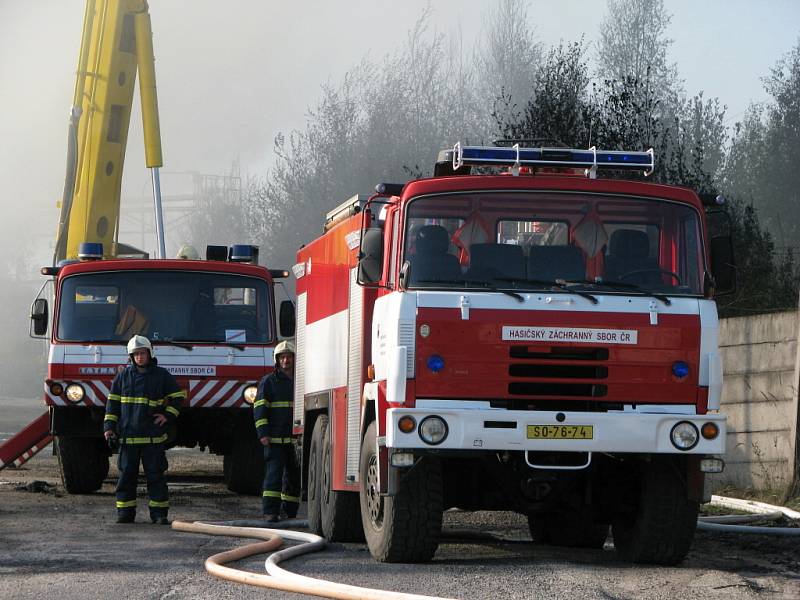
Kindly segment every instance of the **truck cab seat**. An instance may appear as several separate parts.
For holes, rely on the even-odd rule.
[[[549,281],[560,279],[568,281],[580,281],[586,279],[586,269],[583,254],[578,247],[566,245],[533,245],[529,247],[528,266],[528,278]]]
[[[498,278],[517,279],[526,279],[525,259],[522,247],[514,244],[476,243],[471,245],[469,250],[470,258],[470,267],[465,278],[479,280],[489,280]]]
[[[409,257],[410,269],[410,284],[423,283],[450,282],[457,281],[463,278],[458,260],[454,255],[448,253],[450,242],[450,237],[446,229],[439,225],[425,225],[419,229],[416,236],[415,253]]]

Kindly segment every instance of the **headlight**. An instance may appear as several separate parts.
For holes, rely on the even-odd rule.
[[[432,445],[437,445],[446,439],[448,432],[448,428],[446,422],[440,416],[428,416],[419,425],[419,437],[426,443]]]
[[[693,448],[697,445],[699,438],[699,433],[697,428],[694,424],[684,421],[676,424],[672,429],[670,434],[672,443],[677,449],[685,451]]]
[[[83,398],[85,394],[83,387],[80,385],[75,383],[71,383],[66,388],[66,395],[67,399],[74,403],[80,402]]]
[[[50,384],[50,392],[55,396],[61,396],[61,395],[64,391],[63,385],[62,384],[57,382],[54,382]]]
[[[244,401],[248,404],[253,404],[256,400],[258,390],[256,385],[252,385],[245,388],[243,394]]]

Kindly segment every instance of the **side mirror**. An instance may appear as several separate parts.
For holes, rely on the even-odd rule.
[[[377,283],[381,279],[383,263],[383,231],[379,228],[369,228],[363,231],[359,256],[358,279],[358,284],[370,284]]]
[[[733,249],[731,220],[729,214],[723,210],[709,210],[706,214],[710,238],[710,252],[711,274],[713,278],[713,286],[716,297],[734,293],[736,289],[736,268]]]
[[[400,271],[399,276],[399,287],[404,290],[408,288],[408,286],[410,275],[410,263],[407,259],[403,264]]]
[[[48,327],[48,316],[49,316],[47,299],[42,298],[36,298],[31,307],[30,317],[32,322],[33,334],[37,336],[43,336],[46,334]]]
[[[289,300],[285,300],[281,302],[279,310],[279,328],[281,336],[285,338],[294,337],[296,328],[295,309],[294,304]]]
[[[730,236],[721,236],[710,239],[711,266],[716,296],[726,295],[734,293],[736,289],[736,269],[734,257],[732,240]]]

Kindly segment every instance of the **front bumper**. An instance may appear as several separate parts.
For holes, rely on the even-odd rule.
[[[697,415],[654,413],[619,412],[518,411],[493,409],[394,408],[387,410],[386,443],[388,448],[404,449],[523,451],[594,452],[625,453],[661,453],[707,455],[721,455],[725,453],[726,416],[718,414]],[[448,429],[447,437],[436,446],[425,443],[418,434],[418,428],[409,433],[400,432],[397,422],[405,415],[413,416],[418,426],[426,416],[437,415],[446,421]],[[720,431],[712,441],[700,436],[696,445],[688,450],[681,450],[672,445],[670,433],[673,427],[680,422],[694,423],[699,432],[705,423],[714,422]],[[529,439],[528,426],[592,426],[592,439]]]

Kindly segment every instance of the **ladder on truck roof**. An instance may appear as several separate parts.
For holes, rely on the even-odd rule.
[[[45,412],[19,432],[13,436],[0,446],[0,470],[8,466],[19,467],[51,443],[53,437],[50,433],[50,425],[49,412]]]

